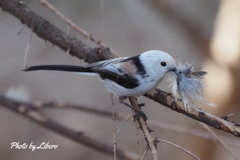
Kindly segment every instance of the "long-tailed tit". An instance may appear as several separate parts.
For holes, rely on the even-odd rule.
[[[105,85],[106,90],[111,93],[120,97],[120,101],[126,98],[131,96],[136,97],[141,96],[153,89],[157,86],[167,73],[172,72],[172,78],[170,80],[172,86],[172,90],[175,96],[183,101],[185,109],[189,109],[189,98],[198,99],[198,100],[202,98],[201,93],[203,86],[201,79],[207,72],[201,71],[193,71],[191,65],[177,66],[174,59],[167,53],[162,51],[155,50],[151,50],[143,53],[139,55],[131,57],[125,57],[106,60],[98,62],[83,66],[63,65],[47,65],[33,66],[26,69],[23,71],[32,71],[43,70],[60,71],[73,72],[83,74],[97,75],[101,77]]]
[[[81,73],[88,73],[93,75],[97,75],[101,77],[105,85],[106,90],[114,95],[122,97],[128,97],[132,96],[137,97],[143,95],[156,87],[168,72],[172,72],[176,70],[175,65],[175,60],[167,53],[162,51],[152,50],[143,53],[139,55],[131,57],[125,57],[107,60],[102,61],[83,66],[63,65],[47,65],[33,66],[26,69],[24,71],[48,70],[57,71],[63,71]]]

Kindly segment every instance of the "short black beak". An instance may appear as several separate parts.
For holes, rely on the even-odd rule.
[[[175,67],[173,67],[168,70],[169,71],[174,72],[178,69]]]

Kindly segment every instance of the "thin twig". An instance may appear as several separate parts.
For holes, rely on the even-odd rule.
[[[18,35],[20,35],[23,30],[26,26],[24,24],[22,28],[21,28],[17,34]]]
[[[229,147],[215,132],[208,126],[205,124],[198,122],[198,123],[210,133],[213,135],[220,144],[221,145],[222,145],[227,152],[236,160],[240,160],[240,159]]]
[[[50,10],[61,19],[66,23],[72,28],[80,34],[84,36],[86,38],[92,41],[102,47],[109,48],[110,48],[110,50],[114,56],[115,57],[119,57],[118,53],[114,50],[111,48],[106,44],[92,35],[90,34],[86,31],[78,26],[73,22],[65,16],[53,6],[47,1],[45,0],[39,0],[40,2]]]
[[[27,59],[30,47],[30,46],[32,39],[33,33],[34,33],[32,29],[31,32],[29,39],[29,42],[27,44],[25,53],[24,58],[24,68],[27,68]]]
[[[141,142],[140,144],[139,132],[138,127],[139,129],[137,122],[138,121],[134,121],[134,122],[136,128],[137,138],[138,139],[137,142],[138,140],[137,144],[138,142],[139,151],[139,155],[142,155]],[[132,107],[132,106],[125,102],[123,102],[121,103],[128,107],[132,109],[133,116],[135,114],[134,109],[136,112],[136,109]]]
[[[132,114],[128,119],[127,118],[121,126],[120,126],[116,132],[116,134],[120,131],[125,124],[134,116]]]
[[[136,128],[137,140],[139,152],[140,157],[142,154],[142,145],[141,144],[139,132],[137,123],[138,122],[134,121],[135,127]]]
[[[154,139],[158,142],[162,142],[177,148],[183,151],[193,157],[198,160],[201,160],[199,157],[187,150],[183,148],[182,147],[175,144],[171,142],[161,139]]]
[[[148,148],[146,148],[143,153],[140,160],[144,160],[143,159],[146,154],[148,150]]]
[[[115,145],[117,145],[116,138],[116,123],[115,114],[115,110],[113,96],[111,93],[111,100],[112,104],[111,102],[112,108],[112,118],[113,122],[112,120],[113,125],[112,123],[113,127],[113,144],[114,156],[114,160],[118,159],[117,158],[116,154],[116,150],[117,146]]]
[[[148,127],[146,122],[142,116],[139,116],[139,118],[137,118],[137,120],[141,129],[142,130],[145,137],[147,141],[149,148],[151,149],[152,155],[153,160],[158,160],[158,156],[156,147],[154,143],[154,140],[150,134],[149,127]],[[141,111],[140,107],[138,106],[137,102],[134,97],[129,97],[129,100],[133,108],[134,108],[139,111]],[[134,110],[133,110],[136,114],[138,112]]]

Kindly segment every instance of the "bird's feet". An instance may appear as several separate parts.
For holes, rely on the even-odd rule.
[[[119,96],[119,101],[120,103],[125,105],[133,110],[134,110],[135,114],[133,116],[134,120],[138,120],[140,116],[141,117],[145,120],[143,121],[147,121],[148,118],[147,117],[144,112],[143,112],[140,110],[134,108],[129,104],[126,102],[124,101],[129,97],[125,96],[121,96],[120,98]],[[140,103],[139,105],[138,103],[139,108],[143,107],[145,104],[144,103]]]
[[[133,116],[134,120],[138,120],[141,116],[143,118],[145,122],[146,122],[148,118],[147,117],[145,113],[141,111],[137,110],[135,110],[135,114]]]

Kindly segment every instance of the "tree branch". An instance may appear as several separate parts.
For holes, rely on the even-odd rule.
[[[193,157],[194,158],[198,160],[202,160],[200,158],[191,152],[183,148],[178,145],[168,141],[161,139],[156,139],[154,140],[158,143],[161,142],[172,146],[177,148],[177,149],[181,150],[186,153]]]
[[[98,45],[104,48],[109,48],[111,52],[114,56],[114,57],[118,57],[118,53],[102,41],[98,39],[94,36],[90,34],[86,31],[78,26],[69,19],[66,17],[60,12],[52,5],[47,1],[45,0],[39,0],[40,2],[50,10],[56,15],[60,18],[72,28],[76,31],[82,35],[87,39],[92,41]]]
[[[158,89],[156,89],[156,90],[154,93],[150,94],[145,94],[145,97],[149,98],[175,111],[183,114],[198,121],[202,122],[217,129],[230,133],[237,137],[240,137],[240,124],[238,123],[228,121],[215,116],[207,112],[206,112],[199,108],[192,107],[191,106],[190,111],[186,111],[181,103],[177,101],[175,101],[175,98],[170,94]]]
[[[33,12],[20,0],[0,0],[0,6],[3,10],[8,12],[15,16],[17,18],[25,25],[32,29],[34,33],[35,33],[41,38],[50,42],[59,47],[64,51],[68,51],[70,55],[78,57],[79,59],[83,59],[85,62],[90,63],[106,59],[110,59],[113,58],[113,57],[108,48],[98,48],[100,47],[92,48],[88,47],[86,44],[74,37],[72,37],[63,32],[49,22]]]
[[[142,131],[147,142],[148,146],[150,149],[152,153],[152,156],[153,160],[158,160],[157,148],[154,142],[154,140],[151,135],[150,133],[151,131],[148,126],[145,119],[143,119],[145,118],[139,115],[138,119],[137,117],[136,119],[140,127],[140,128]],[[133,108],[137,110],[133,110],[135,114],[140,114],[137,112],[141,111],[141,109],[138,105],[137,100],[136,101],[134,97],[129,97],[129,100]]]
[[[27,118],[30,119],[36,123],[63,136],[64,136],[73,140],[76,142],[83,144],[98,151],[112,156],[113,154],[113,147],[110,146],[90,137],[84,134],[84,132],[78,131],[76,131],[64,126],[49,118],[42,113],[37,110],[38,106],[35,104],[20,102],[15,101],[11,99],[9,99],[1,95],[0,96],[0,106],[2,106],[10,110],[22,115]],[[136,160],[139,159],[139,156],[131,152],[123,151],[119,149],[117,149],[117,157],[120,159],[132,160]]]

